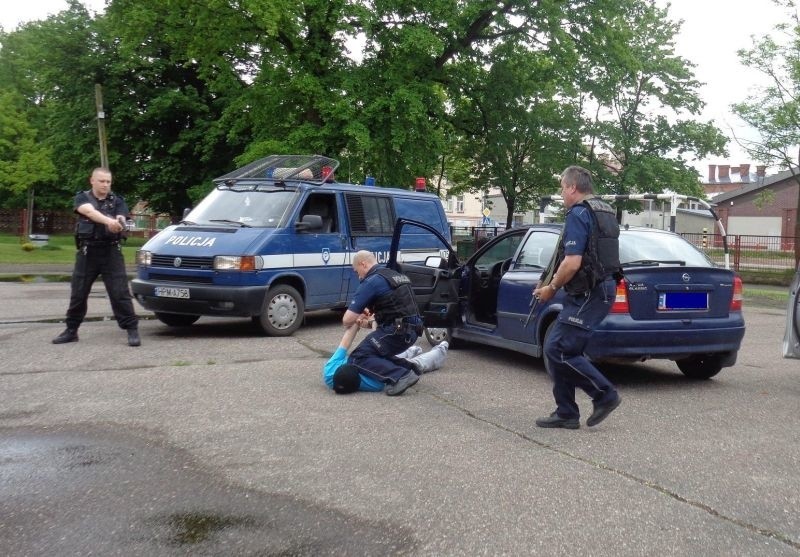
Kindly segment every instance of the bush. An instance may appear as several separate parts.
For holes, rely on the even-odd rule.
[[[26,242],[21,245],[22,250],[29,252],[33,251],[38,248],[34,245],[34,244],[30,242]]]

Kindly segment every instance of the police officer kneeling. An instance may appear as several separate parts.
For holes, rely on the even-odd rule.
[[[349,356],[348,363],[360,373],[388,384],[386,394],[390,396],[401,395],[419,380],[419,374],[411,361],[396,356],[415,343],[422,330],[422,322],[408,277],[393,270],[379,267],[375,257],[370,251],[360,250],[353,256],[353,267],[361,282],[342,319],[344,327],[348,328],[366,315],[373,315],[378,327],[369,334]]]
[[[79,341],[77,330],[87,314],[88,298],[95,280],[101,275],[110,300],[113,312],[119,326],[127,331],[129,346],[140,346],[141,342],[138,330],[138,318],[134,312],[121,245],[128,210],[123,198],[111,192],[112,173],[106,168],[95,168],[90,177],[91,190],[78,193],[75,198],[74,209],[79,218],[76,228],[76,245],[77,249],[75,267],[72,274],[70,303],[66,315],[66,329],[51,342],[58,344]]]

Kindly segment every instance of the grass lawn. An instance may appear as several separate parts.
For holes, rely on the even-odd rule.
[[[0,234],[0,264],[18,264],[22,265],[33,264],[73,264],[75,257],[75,244],[73,235],[50,235],[48,245],[28,251],[23,249],[23,239],[19,236],[7,234]],[[138,238],[129,238],[123,247],[123,252],[126,264],[133,264],[135,260],[135,251],[145,243],[146,239]]]

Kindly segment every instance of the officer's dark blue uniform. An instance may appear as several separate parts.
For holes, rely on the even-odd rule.
[[[370,333],[349,356],[349,363],[359,368],[359,372],[382,381],[394,384],[413,369],[409,360],[394,357],[416,342],[422,321],[419,315],[410,286],[403,284],[393,287],[392,276],[407,280],[405,276],[387,269],[382,269],[375,265],[367,273],[356,292],[347,310],[360,314],[366,308],[371,308],[377,324],[377,329]]]
[[[57,344],[78,341],[77,330],[87,314],[88,298],[95,280],[101,275],[116,319],[120,328],[127,330],[129,346],[139,346],[138,320],[133,307],[125,265],[120,244],[123,236],[118,232],[112,232],[103,224],[94,221],[79,212],[79,208],[88,204],[104,216],[116,222],[122,221],[128,214],[128,209],[123,198],[110,191],[111,175],[106,169],[95,169],[91,179],[93,190],[77,193],[74,202],[75,212],[79,215],[76,231],[76,258],[71,283],[71,294],[66,316],[66,330],[52,341]],[[93,192],[96,185],[100,192],[99,197]]]
[[[545,355],[550,361],[554,384],[553,391],[559,417],[567,420],[579,418],[579,410],[575,400],[575,388],[579,387],[588,394],[596,405],[605,405],[619,397],[615,387],[583,354],[593,329],[606,317],[614,300],[616,285],[610,273],[593,288],[581,294],[564,296],[563,306],[548,342],[544,347]],[[587,207],[577,203],[567,212],[562,243],[565,255],[584,255],[591,236],[595,218]]]

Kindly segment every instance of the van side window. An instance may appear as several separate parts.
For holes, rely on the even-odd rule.
[[[306,215],[319,215],[322,219],[322,229],[314,232],[323,233],[334,233],[338,232],[338,222],[335,196],[331,194],[311,194],[307,200],[300,214],[300,218]]]
[[[393,199],[388,196],[384,196],[357,194],[347,194],[345,198],[353,236],[392,236],[395,218]]]

